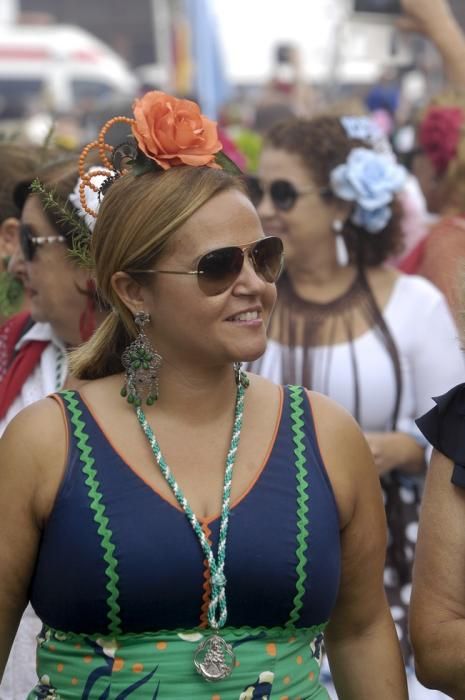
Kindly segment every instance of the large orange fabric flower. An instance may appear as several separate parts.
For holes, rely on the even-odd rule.
[[[190,100],[176,98],[159,91],[151,91],[133,102],[134,122],[132,129],[140,150],[149,158],[154,160],[165,170],[182,164],[196,166],[205,165],[216,168],[220,167],[215,161],[215,154],[223,148],[218,138],[216,122],[209,119],[201,113],[198,105]]]

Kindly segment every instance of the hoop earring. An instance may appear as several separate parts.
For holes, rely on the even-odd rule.
[[[344,267],[349,263],[349,256],[347,248],[346,243],[342,234],[344,226],[344,222],[340,219],[335,219],[332,224],[332,229],[335,234],[336,258],[339,266]]]
[[[135,314],[134,319],[139,331],[136,338],[124,351],[121,358],[122,363],[125,369],[125,384],[121,390],[121,396],[125,397],[129,403],[137,407],[141,405],[144,396],[147,405],[151,405],[159,398],[159,370],[163,361],[161,356],[155,351],[143,328],[150,322],[150,315],[142,311]]]

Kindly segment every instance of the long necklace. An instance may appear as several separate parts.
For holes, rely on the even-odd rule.
[[[163,475],[170,487],[176,499],[182,508],[198,539],[209,565],[211,588],[211,598],[208,610],[208,623],[214,634],[201,642],[194,655],[194,664],[197,671],[208,681],[222,680],[230,675],[234,667],[235,657],[232,647],[217,633],[225,624],[227,619],[226,588],[226,579],[224,572],[227,534],[230,510],[230,500],[233,468],[239,443],[242,425],[245,389],[242,382],[239,382],[236,395],[234,422],[230,446],[226,459],[218,549],[216,558],[199,522],[162,455],[158,442],[141,408],[136,409],[138,420],[150,444],[153,453]]]

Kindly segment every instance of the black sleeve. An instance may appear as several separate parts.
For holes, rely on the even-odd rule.
[[[416,424],[433,447],[450,459],[454,463],[454,467],[451,482],[457,486],[465,488],[465,382],[458,385],[441,396],[433,398],[437,405],[417,420]]]

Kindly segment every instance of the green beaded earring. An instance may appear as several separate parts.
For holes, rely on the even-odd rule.
[[[154,349],[144,331],[144,326],[150,322],[150,315],[142,311],[135,314],[134,320],[139,330],[136,338],[124,351],[122,355],[122,363],[125,369],[125,384],[121,391],[121,395],[126,398],[129,403],[137,407],[141,405],[144,396],[147,405],[152,405],[158,398],[158,373],[162,363],[162,358]]]

